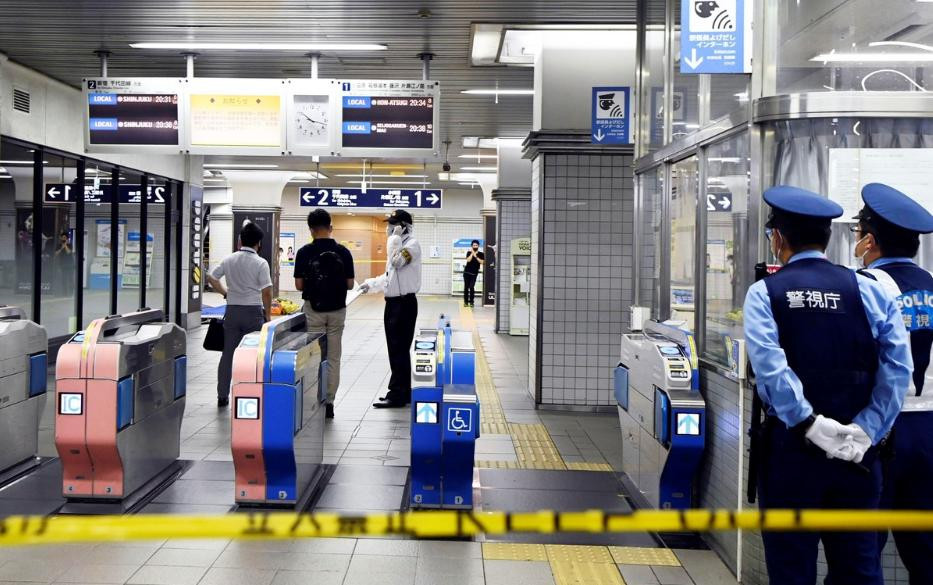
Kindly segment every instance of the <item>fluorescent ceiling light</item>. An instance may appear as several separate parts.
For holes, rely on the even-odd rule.
[[[463,159],[498,159],[498,155],[494,154],[462,154],[457,157]]]
[[[0,174],[0,179],[10,179],[13,177],[10,175],[4,175]]]
[[[179,41],[169,41],[167,42],[141,42],[131,43],[130,47],[138,49],[164,49],[187,50],[231,50],[254,51],[316,51],[339,52],[362,51],[380,51],[387,50],[387,46],[383,44],[331,43],[244,43],[240,42],[230,43]]]
[[[205,182],[226,182],[226,179],[214,178],[206,178],[202,180]]]
[[[368,181],[355,180],[351,181],[348,181],[348,183],[353,184],[357,184],[380,185],[425,185],[429,183],[426,181]]]
[[[320,173],[313,171],[306,172],[300,172],[295,174],[292,178],[292,180],[299,179],[327,179],[328,177]]]
[[[337,174],[336,177],[343,178],[368,178],[366,179],[375,178],[395,178],[399,179],[414,178],[427,178],[429,175],[419,174],[371,174],[363,175],[358,173],[356,174]]]
[[[278,165],[274,164],[204,164],[203,168],[224,169],[273,169],[278,168]]]
[[[820,54],[810,59],[811,62],[835,63],[858,63],[862,62],[883,63],[910,62],[933,62],[933,52],[928,52],[918,53],[828,53]]]
[[[494,166],[468,166],[462,167],[459,169],[465,171],[490,172],[497,172],[498,168]]]
[[[474,89],[462,90],[460,94],[481,95],[500,95],[504,96],[511,95],[534,95],[534,89],[500,89],[492,88],[490,89]]]

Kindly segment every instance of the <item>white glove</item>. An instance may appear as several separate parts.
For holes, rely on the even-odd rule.
[[[394,255],[402,248],[402,240],[401,236],[397,235],[390,235],[387,240],[387,257],[391,260]]]
[[[361,294],[367,294],[370,290],[371,286],[367,283],[365,282],[361,284],[360,284],[357,289]]]
[[[852,440],[852,430],[833,419],[818,415],[813,423],[805,434],[806,438],[826,452],[828,458],[837,458],[849,460],[853,456],[851,444]]]
[[[847,432],[846,456],[840,458],[860,464],[867,450],[873,445],[871,439],[859,425],[852,423],[844,427]]]

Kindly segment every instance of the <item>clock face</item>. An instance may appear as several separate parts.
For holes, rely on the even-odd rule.
[[[306,146],[327,146],[329,142],[330,121],[328,96],[300,95],[295,97],[293,122],[296,129],[295,134],[298,144]]]

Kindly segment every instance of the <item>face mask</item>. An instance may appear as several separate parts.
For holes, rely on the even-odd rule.
[[[865,269],[868,267],[865,258],[869,251],[867,248],[861,255],[857,257],[857,265],[859,269]],[[856,251],[861,242],[865,240],[870,234],[866,234],[866,235],[856,242],[855,247]]]

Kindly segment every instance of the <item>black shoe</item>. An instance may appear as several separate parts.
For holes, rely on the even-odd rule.
[[[224,408],[228,407],[229,403],[229,398],[218,398],[217,404],[218,408]]]
[[[326,403],[325,408],[325,418],[328,419],[333,419],[334,417],[334,405],[331,403]]]
[[[373,404],[373,407],[378,409],[393,408],[405,408],[409,403],[402,400],[391,400],[383,398]]]

